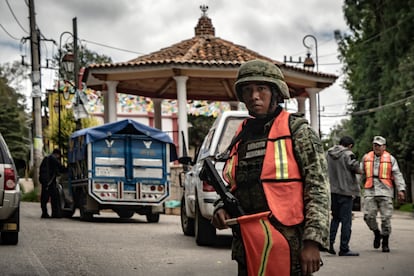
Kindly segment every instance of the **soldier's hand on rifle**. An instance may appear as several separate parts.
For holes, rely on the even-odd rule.
[[[223,208],[219,208],[221,209],[216,210],[213,216],[212,221],[211,223],[218,229],[225,229],[229,227],[226,223],[226,220],[231,218],[231,217]]]

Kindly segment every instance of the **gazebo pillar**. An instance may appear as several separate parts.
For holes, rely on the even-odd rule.
[[[154,127],[158,129],[162,130],[162,109],[161,105],[162,103],[162,99],[158,98],[153,98],[152,101],[153,101],[154,115]]]
[[[311,126],[320,136],[319,130],[320,130],[318,114],[319,113],[317,99],[316,100],[317,93],[322,89],[318,88],[306,88],[306,92],[308,93],[310,102],[310,120]]]
[[[119,82],[117,81],[107,81],[105,82],[107,89],[104,93],[104,122],[107,123],[116,122],[117,120],[117,109],[116,92],[116,88]]]
[[[306,110],[305,104],[306,98],[307,97],[297,97],[296,99],[298,106],[298,112],[305,114]]]
[[[178,122],[179,136],[178,134],[179,140],[179,156],[184,156],[184,152],[187,152],[188,154],[188,150],[187,145],[185,151],[184,150],[184,145],[183,136],[184,134],[185,144],[188,145],[189,142],[188,137],[188,131],[187,108],[187,98],[186,81],[188,80],[188,76],[175,76],[174,78],[176,82],[177,90],[178,113]]]

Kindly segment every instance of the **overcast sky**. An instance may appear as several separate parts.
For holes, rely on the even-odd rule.
[[[72,32],[72,18],[77,17],[78,37],[88,49],[111,57],[114,62],[127,61],[140,55],[149,53],[193,37],[195,27],[201,15],[200,4],[209,6],[207,14],[211,19],[215,30],[216,36],[248,48],[276,60],[283,61],[285,56],[290,57],[296,62],[300,56],[304,59],[306,52],[302,39],[309,34],[315,36],[317,40],[319,71],[341,76],[341,65],[338,59],[337,45],[333,37],[334,30],[339,30],[343,33],[348,30],[343,17],[342,8],[343,2],[338,0],[297,0],[285,1],[263,0],[240,0],[236,1],[216,0],[99,0],[34,0],[37,26],[45,38],[55,40],[58,45],[60,36],[65,31]],[[21,55],[26,55],[26,60],[30,63],[30,40],[22,44],[21,39],[29,36],[29,10],[25,0],[0,0],[0,64],[21,59]],[[341,87],[343,78],[339,78],[334,85],[321,92],[321,130],[326,134],[333,125],[345,117],[336,116],[345,113],[348,99],[346,92]],[[46,65],[46,58],[50,58],[57,53],[58,47],[51,42],[42,42],[42,66]],[[43,89],[53,89],[53,75],[42,69],[43,78],[42,83]],[[311,48],[312,54],[316,56],[314,41],[307,38],[306,42]],[[71,39],[69,35],[62,35],[62,44]]]

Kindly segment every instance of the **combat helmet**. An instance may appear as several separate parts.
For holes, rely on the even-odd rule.
[[[242,102],[242,85],[248,82],[254,81],[263,82],[269,83],[276,86],[277,90],[282,94],[284,99],[289,99],[290,97],[288,86],[284,80],[284,77],[279,67],[272,63],[264,60],[260,60],[256,59],[247,62],[241,65],[238,72],[237,80],[234,84],[238,100]]]

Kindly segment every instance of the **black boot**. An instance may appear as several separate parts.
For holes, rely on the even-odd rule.
[[[373,231],[375,236],[374,238],[373,247],[376,249],[380,247],[381,241],[381,234],[379,230],[375,230]]]
[[[382,252],[390,252],[389,246],[388,242],[389,244],[389,237],[388,235],[384,235],[383,237],[382,235]]]
[[[331,243],[329,248],[328,253],[333,254],[331,255],[336,255],[336,252],[334,248],[333,243]]]

